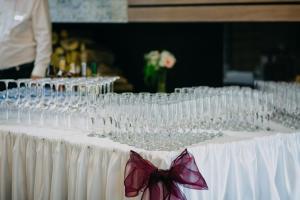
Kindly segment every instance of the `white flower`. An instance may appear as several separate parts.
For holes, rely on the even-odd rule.
[[[145,55],[145,59],[147,60],[148,64],[156,66],[159,60],[160,56],[160,55],[159,51],[153,51],[149,52],[149,53]]]
[[[162,52],[160,57],[159,66],[161,67],[165,67],[169,69],[173,67],[174,66],[176,62],[176,57],[175,59],[174,55],[169,52],[165,50],[163,51]]]

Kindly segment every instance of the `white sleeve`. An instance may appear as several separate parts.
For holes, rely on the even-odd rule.
[[[36,43],[36,56],[34,66],[32,73],[33,76],[39,76],[44,77],[48,66],[49,65],[52,51],[52,47],[51,26],[51,21],[49,11],[48,0],[35,0],[35,2],[32,13],[32,20],[34,36]]]

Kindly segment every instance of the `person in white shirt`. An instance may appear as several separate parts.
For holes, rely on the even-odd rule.
[[[48,4],[48,0],[0,0],[0,79],[36,78],[44,77],[49,64],[52,51],[51,32],[51,22],[49,14]]]

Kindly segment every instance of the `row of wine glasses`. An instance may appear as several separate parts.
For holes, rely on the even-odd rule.
[[[0,92],[0,111],[2,111],[0,118],[0,120],[5,120],[16,121],[31,124],[32,120],[32,117],[36,117],[41,122],[43,122],[43,118],[38,115],[32,115],[35,113],[51,113],[49,117],[56,119],[58,121],[57,117],[54,117],[53,113],[59,114],[68,111],[79,111],[83,106],[92,102],[102,94],[108,93],[113,91],[113,82],[119,78],[117,77],[98,77],[96,78],[74,78],[44,79],[40,79],[36,80],[28,79],[10,80],[6,79],[0,81],[5,84],[6,90]],[[25,119],[21,117],[24,115]]]
[[[239,131],[245,133],[253,131],[270,131],[274,129],[271,125],[272,120],[294,129],[298,129],[300,124],[299,115],[299,95],[294,93],[298,92],[298,85],[292,87],[287,95],[282,93],[291,85],[271,83],[257,83],[259,90],[243,87],[229,87],[217,88],[203,87],[181,88],[176,89],[174,93],[125,93],[119,94],[113,93],[113,83],[118,77],[100,77],[102,78],[52,79],[31,80],[27,79],[17,80],[2,80],[8,88],[15,84],[15,88],[6,90],[0,93],[0,105],[1,119],[8,122],[49,127],[56,127],[60,129],[78,129],[86,132],[89,136],[102,137],[107,137],[119,142],[150,150],[173,150],[222,136],[225,131]],[[283,103],[285,98],[290,99],[288,104]],[[284,120],[280,116],[285,113]],[[293,116],[287,120],[287,116]],[[283,99],[278,100],[279,96]]]
[[[296,129],[300,129],[300,120],[299,122],[300,116],[300,84],[296,83],[279,82],[267,81],[269,82],[261,81],[255,81],[255,87],[258,91],[262,91],[262,92],[271,94],[271,98],[272,102],[271,103],[273,107],[272,110],[273,110],[272,115],[268,115],[271,119],[271,120],[284,125],[289,128]],[[181,88],[176,88],[174,92],[189,93],[196,93],[202,95],[208,92],[215,92],[215,93],[224,91],[233,90],[239,90],[238,86],[227,87],[223,88],[211,88],[204,86],[199,87]]]
[[[273,116],[273,120],[277,122],[283,123],[285,126],[296,129],[300,129],[300,122],[299,124],[300,118],[300,84],[296,83],[278,82],[271,82],[257,81],[256,80],[255,85],[259,90],[269,92],[273,94],[274,96],[274,101],[275,113]]]
[[[213,88],[202,86],[201,87],[183,88],[176,88],[174,93],[183,93],[193,95],[199,98],[205,98],[210,97],[217,100],[216,102],[219,102],[215,106],[208,102],[208,105],[212,106],[211,110],[220,110],[222,114],[220,119],[227,121],[229,126],[225,129],[232,129],[237,130],[239,129],[252,131],[256,129],[270,129],[269,124],[270,119],[274,112],[274,95],[270,92],[261,91],[250,89],[252,88],[234,86],[218,88]],[[213,127],[217,126],[214,123]],[[225,124],[222,124],[223,129]],[[218,100],[218,96],[220,99],[222,100]],[[234,125],[238,125],[235,128]]]
[[[247,131],[270,130],[270,125],[269,123],[274,111],[273,100],[273,94],[254,90],[247,88],[228,87],[221,89],[208,88],[204,93],[191,93],[177,92],[168,94],[166,93],[128,93],[118,94],[112,93],[104,95],[98,105],[89,112],[92,123],[90,125],[92,132],[101,137],[109,137],[117,141],[148,149],[170,149],[190,145],[221,136],[223,131]],[[101,130],[99,135],[97,130]]]

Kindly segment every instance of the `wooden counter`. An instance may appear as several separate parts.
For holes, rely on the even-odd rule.
[[[281,22],[279,21],[288,22],[300,22],[300,0],[128,0],[128,8],[129,22]]]

